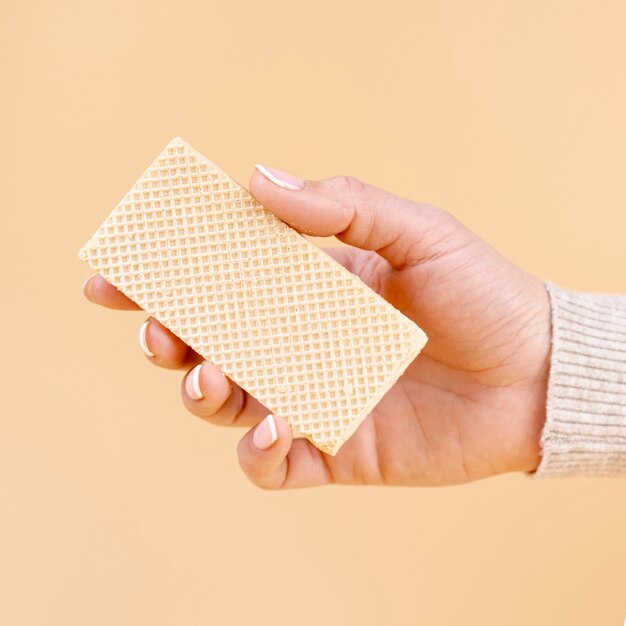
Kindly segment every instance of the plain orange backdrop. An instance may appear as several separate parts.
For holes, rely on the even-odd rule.
[[[621,624],[626,610],[626,502],[623,480],[585,479],[538,481],[519,474],[445,489],[333,488],[284,493],[266,493],[251,486],[239,471],[234,447],[241,433],[215,428],[185,413],[179,398],[180,373],[157,370],[145,362],[135,339],[143,314],[110,312],[84,302],[79,288],[89,271],[75,254],[168,140],[179,134],[245,185],[256,161],[311,179],[348,173],[399,194],[447,208],[506,255],[536,275],[576,289],[626,292],[626,154],[626,6],[623,1],[416,1],[217,1],[0,1],[0,279],[2,283],[0,389],[0,623],[10,626],[270,624],[451,625]]]

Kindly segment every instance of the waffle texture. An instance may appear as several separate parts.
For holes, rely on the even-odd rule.
[[[428,339],[420,328],[315,245],[263,208],[244,188],[179,137],[170,142],[78,253],[92,268],[268,408],[288,421],[296,436],[306,437],[318,448],[333,456],[421,350]]]

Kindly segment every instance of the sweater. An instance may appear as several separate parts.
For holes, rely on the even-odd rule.
[[[552,328],[552,346],[546,408],[546,418],[541,437],[541,461],[535,473],[536,477],[548,477],[574,475],[601,476],[626,474],[626,296],[572,291],[546,281],[545,285],[550,296]]]

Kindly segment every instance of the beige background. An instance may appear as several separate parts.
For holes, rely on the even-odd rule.
[[[0,276],[2,285],[0,391],[0,624],[13,625],[386,624],[483,625],[622,624],[626,610],[626,500],[623,480],[578,479],[539,482],[518,474],[446,489],[329,488],[287,493],[266,493],[251,486],[239,471],[234,448],[240,434],[211,426],[185,413],[179,400],[180,373],[158,370],[146,364],[135,339],[143,314],[110,312],[85,303],[79,288],[89,272],[76,252],[171,136],[179,134],[245,184],[256,161],[310,178],[349,173],[405,196],[445,206],[528,271],[576,289],[625,291],[626,7],[623,2],[454,2],[274,1],[250,2],[0,1],[1,86],[0,91]]]

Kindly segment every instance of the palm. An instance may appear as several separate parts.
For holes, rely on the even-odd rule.
[[[520,443],[529,439],[528,432],[540,426],[549,346],[549,311],[544,286],[508,262],[485,244],[468,238],[468,246],[419,265],[396,272],[379,255],[350,248],[332,249],[331,254],[398,308],[422,326],[430,337],[428,345],[335,457],[322,456],[332,480],[343,483],[398,484],[445,484],[461,482],[524,467],[527,452]]]

